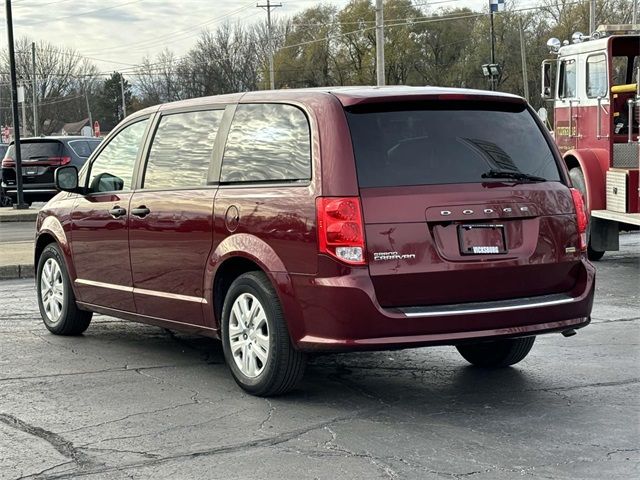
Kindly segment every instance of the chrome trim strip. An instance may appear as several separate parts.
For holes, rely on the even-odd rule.
[[[483,313],[488,313],[518,310],[530,308],[536,308],[571,303],[577,300],[576,298],[568,298],[566,299],[562,299],[549,301],[497,307],[471,308],[473,309],[455,310],[428,312],[403,312],[406,317],[429,317],[446,316],[470,314]]]
[[[76,279],[75,283],[81,285],[91,286],[95,287],[121,291],[138,294],[172,299],[176,300],[207,304],[206,298],[204,298],[171,293],[137,288],[89,280],[81,279]]]
[[[136,294],[146,295],[172,299],[207,304],[206,299],[199,297],[190,296],[170,293],[137,288],[134,288],[133,291]]]
[[[105,288],[107,289],[123,291],[132,293],[134,289],[132,287],[113,284],[83,279],[78,279],[74,280],[76,284],[101,288]]]

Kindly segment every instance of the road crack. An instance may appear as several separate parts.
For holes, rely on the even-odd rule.
[[[171,461],[183,459],[189,459],[241,452],[251,449],[272,447],[296,439],[309,432],[323,428],[334,423],[343,421],[355,417],[350,415],[318,423],[310,426],[281,433],[270,437],[243,442],[235,444],[222,446],[210,449],[187,453],[166,456],[159,458],[146,461],[132,463],[115,467],[107,467],[83,469],[81,472],[66,473],[48,476],[49,480],[58,479],[78,478],[84,476],[141,468],[163,464]]]
[[[23,432],[41,439],[48,443],[58,452],[65,457],[71,459],[80,466],[92,464],[90,458],[84,453],[74,446],[72,442],[66,440],[58,434],[30,424],[12,415],[4,413],[0,413],[0,422],[16,430]]]
[[[276,409],[271,400],[267,398],[263,398],[269,406],[269,411],[268,409],[267,415],[264,420],[262,420],[259,426],[258,431],[263,431],[265,425],[271,421],[273,414],[276,410]]]

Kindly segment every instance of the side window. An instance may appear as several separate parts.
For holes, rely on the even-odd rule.
[[[126,190],[132,189],[133,173],[136,159],[143,140],[145,130],[149,120],[146,119],[126,127],[117,134],[99,154],[92,163],[89,174],[89,187],[92,192],[100,192]]]
[[[237,108],[226,143],[221,170],[221,179],[222,183],[309,180],[311,175],[311,153],[309,124],[305,114],[297,107],[281,104],[243,104]]]
[[[607,97],[607,67],[606,56],[603,54],[588,56],[586,63],[586,72],[587,80],[586,89],[588,98]]]
[[[184,187],[198,187],[206,185],[208,171],[212,156],[215,139],[224,110],[210,110],[166,115],[162,117],[153,140],[146,166],[143,184],[143,188],[152,189],[168,189]]]
[[[99,142],[80,140],[75,140],[68,143],[69,147],[73,150],[76,155],[83,158],[88,158],[95,149],[99,143]]]
[[[622,85],[627,83],[627,67],[629,62],[629,58],[625,56],[614,56],[612,59],[612,85]]]
[[[561,62],[558,93],[560,98],[572,98],[576,97],[576,64],[575,60],[566,60]]]

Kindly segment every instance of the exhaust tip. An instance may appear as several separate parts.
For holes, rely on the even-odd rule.
[[[573,329],[569,329],[561,332],[564,337],[571,337],[577,334],[577,332]]]

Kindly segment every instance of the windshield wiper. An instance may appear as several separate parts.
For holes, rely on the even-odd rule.
[[[543,182],[547,181],[545,178],[533,175],[526,174],[526,173],[507,170],[498,170],[492,169],[480,175],[483,178],[501,178],[512,179],[520,181]]]

